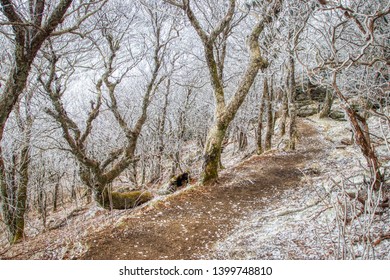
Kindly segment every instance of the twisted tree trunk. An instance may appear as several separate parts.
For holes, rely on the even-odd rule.
[[[379,190],[384,180],[383,176],[380,170],[381,165],[379,163],[375,149],[371,142],[368,126],[365,119],[352,109],[348,101],[337,85],[337,73],[338,72],[334,71],[332,85],[334,90],[336,94],[342,102],[342,106],[345,111],[347,115],[354,133],[355,140],[367,162],[367,166],[369,167],[371,171],[372,183],[374,190]]]

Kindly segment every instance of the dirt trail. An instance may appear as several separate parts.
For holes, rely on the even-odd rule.
[[[300,169],[304,168],[306,162],[321,152],[317,132],[308,121],[300,121],[299,126],[301,140],[297,151],[288,153],[280,152],[259,156],[254,156],[235,167],[222,171],[219,181],[216,185],[194,188],[155,203],[137,214],[122,221],[119,226],[96,233],[89,239],[89,249],[82,259],[198,259],[211,251],[214,244],[229,235],[229,233],[241,220],[246,218],[252,212],[261,209],[278,202],[278,196],[283,192],[289,189],[298,187],[302,176]]]

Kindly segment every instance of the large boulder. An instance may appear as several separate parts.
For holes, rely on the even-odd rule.
[[[305,80],[303,82],[299,81],[297,83],[298,86],[296,88],[295,99],[296,101],[309,100],[320,102],[324,102],[326,95],[327,91],[332,90],[322,85],[315,85],[310,82],[311,81]]]

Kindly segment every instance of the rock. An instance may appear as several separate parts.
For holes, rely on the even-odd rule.
[[[295,101],[310,100],[320,102],[324,102],[327,90],[328,91],[332,89],[326,87],[322,85],[315,85],[310,82],[310,81],[307,80],[296,83],[299,85],[303,85],[301,86],[297,86],[296,89]]]
[[[298,108],[299,108],[315,104],[316,103],[310,100],[298,100],[300,101],[296,101],[295,103]]]
[[[330,114],[329,113],[329,117],[335,120],[342,121],[346,121],[345,114],[343,111],[340,111],[332,110]]]
[[[310,95],[311,99],[320,102],[324,102],[326,96],[326,92],[331,89],[328,89],[324,86],[318,86],[314,85],[310,90]]]
[[[162,187],[158,192],[158,194],[163,195],[167,195],[173,193],[180,187],[184,186],[189,183],[189,173],[187,172],[182,173],[182,174],[172,177],[169,182]]]
[[[310,103],[312,104],[308,105],[298,108],[297,115],[299,117],[306,117],[314,115],[318,113],[318,105],[314,103]]]

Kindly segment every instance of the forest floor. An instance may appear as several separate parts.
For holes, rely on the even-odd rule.
[[[306,122],[300,122],[301,137],[303,141],[300,145],[306,149],[288,153],[273,152],[260,156],[254,156],[234,167],[224,170],[221,174],[217,184],[190,189],[156,203],[134,216],[124,219],[117,228],[109,228],[90,237],[90,246],[86,254],[81,257],[85,259],[196,259],[203,258],[212,252],[215,244],[228,236],[236,226],[254,212],[279,204],[278,197],[284,192],[291,189],[298,188],[303,175],[301,171],[312,158],[325,154],[325,147],[321,147],[316,129]]]
[[[320,195],[314,187],[317,181],[323,181],[325,173],[345,168],[354,163],[346,157],[346,153],[337,156],[337,161],[346,160],[347,164],[341,163],[339,167],[328,164],[335,161],[333,153],[339,153],[339,144],[327,138],[324,133],[330,128],[328,122],[320,126],[311,119],[300,119],[298,124],[299,134],[299,143],[296,151],[282,151],[272,150],[260,156],[253,156],[237,165],[223,170],[217,183],[209,186],[190,186],[172,195],[158,198],[141,207],[127,211],[114,212],[108,215],[104,210],[93,210],[82,209],[77,215],[84,217],[84,225],[74,221],[68,225],[39,235],[13,247],[3,254],[2,258],[35,259],[139,259],[323,259],[332,258],[333,254],[332,248],[321,243],[325,236],[317,232],[312,220],[328,210],[326,205],[321,205]],[[384,253],[379,258],[389,259],[389,243],[386,239],[382,244]],[[389,230],[388,223],[381,230]],[[345,130],[338,133],[345,137]]]

